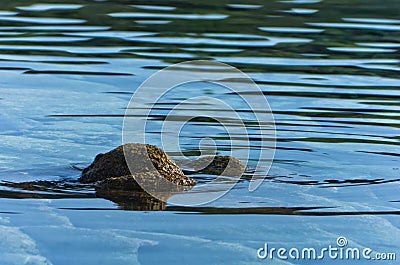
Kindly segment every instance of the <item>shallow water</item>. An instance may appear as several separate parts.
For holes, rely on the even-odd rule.
[[[400,234],[399,205],[399,144],[400,82],[399,75],[400,21],[398,0],[377,1],[307,0],[233,2],[229,1],[70,1],[66,3],[25,1],[3,1],[0,5],[0,134],[0,175],[2,180],[0,206],[0,256],[4,264],[152,264],[160,260],[166,264],[248,264],[269,262],[275,264],[308,264],[310,260],[259,260],[256,251],[267,242],[274,247],[324,247],[335,243],[338,236],[346,236],[350,247],[368,247],[378,252],[398,252]],[[123,116],[133,92],[147,78],[158,70],[175,63],[194,59],[213,60],[233,65],[249,75],[261,88],[273,111],[277,132],[277,144],[274,162],[263,184],[254,192],[248,192],[248,181],[242,181],[224,197],[200,208],[177,207],[167,203],[166,211],[124,211],[115,203],[96,197],[90,187],[66,186],[56,189],[22,191],[6,183],[39,180],[76,180],[80,173],[73,166],[81,167],[90,163],[95,155],[120,145]],[[254,116],[226,89],[211,85],[195,84],[178,88],[165,95],[152,111],[146,133],[146,142],[161,145],[160,129],[170,109],[187,98],[209,96],[231,103],[248,126],[251,143],[249,168],[254,167],[259,149],[259,127],[253,126]],[[229,154],[233,150],[245,150],[242,134],[229,137],[223,127],[214,120],[202,118],[188,121],[182,129],[179,140],[181,150],[165,149],[179,160],[178,151],[191,158],[213,151],[212,146],[198,145],[205,136],[213,139],[219,154]],[[198,102],[195,115],[223,118],[228,109],[217,109],[206,102]],[[179,124],[194,113],[191,109],[182,109],[164,123]],[[201,182],[207,182],[213,176],[194,176]],[[166,131],[167,146],[175,133]],[[336,263],[331,259],[323,259],[324,264]],[[380,261],[384,264],[395,264],[395,261]],[[249,91],[243,94],[260,98]],[[347,263],[364,263],[352,260]]]

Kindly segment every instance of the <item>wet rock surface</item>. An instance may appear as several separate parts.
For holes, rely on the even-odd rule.
[[[247,167],[238,159],[230,156],[204,156],[206,157],[201,157],[195,160],[187,161],[178,161],[177,163],[189,173],[194,174],[194,173],[201,174],[218,175],[222,175],[232,177],[239,177],[243,174]]]
[[[108,199],[119,204],[121,208],[132,210],[161,210],[165,208],[165,202],[173,194],[191,189],[197,183],[191,178],[187,177],[178,165],[193,169],[190,173],[198,173],[214,175],[220,175],[240,177],[243,173],[245,169],[245,165],[238,159],[228,156],[210,156],[204,157],[191,161],[174,161],[158,147],[147,144],[126,144],[103,154],[98,154],[92,164],[83,170],[82,175],[79,181],[83,183],[94,183],[97,196]],[[151,190],[153,195],[157,194],[157,199],[145,192]]]
[[[156,186],[161,177],[172,183],[183,186],[191,186],[195,185],[195,180],[185,176],[177,164],[164,152],[159,148],[155,146],[147,144],[125,144],[114,149],[104,154],[97,155],[93,163],[88,167],[84,169],[79,181],[83,183],[93,183],[97,182],[98,187],[104,186],[104,189],[118,189],[141,190],[140,185],[136,184],[139,180],[151,185],[153,182]]]

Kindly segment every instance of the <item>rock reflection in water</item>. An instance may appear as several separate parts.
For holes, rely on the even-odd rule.
[[[141,211],[152,211],[165,210],[166,206],[166,202],[158,199],[150,195],[143,191],[131,191],[109,190],[96,190],[96,196],[107,199],[117,204],[120,208],[124,210]],[[167,193],[164,194],[167,197],[171,196]]]

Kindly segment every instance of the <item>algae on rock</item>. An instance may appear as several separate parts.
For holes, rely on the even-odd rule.
[[[156,182],[161,177],[172,183],[183,186],[192,186],[196,184],[193,179],[186,177],[177,164],[164,152],[159,148],[155,146],[147,144],[125,144],[114,149],[104,154],[97,155],[93,163],[88,167],[84,169],[79,181],[83,183],[94,183],[98,181],[108,181],[104,182],[110,189],[115,181],[115,188],[122,187],[124,183],[128,185],[124,189],[130,187],[133,189],[139,189],[140,187],[131,181],[138,178],[146,182],[152,181]],[[129,175],[134,178],[124,177]],[[125,178],[119,179],[117,178],[123,177]]]

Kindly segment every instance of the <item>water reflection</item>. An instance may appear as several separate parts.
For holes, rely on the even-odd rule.
[[[0,21],[22,22],[26,23],[41,24],[78,24],[86,22],[84,21],[86,20],[78,19],[57,18],[45,17],[28,17],[8,16],[0,16]]]
[[[18,6],[17,9],[25,11],[30,11],[39,12],[51,10],[74,10],[83,7],[83,5],[67,4],[34,4],[30,6]]]
[[[117,204],[119,208],[124,210],[139,211],[157,211],[166,209],[166,202],[157,199],[150,195],[145,192],[111,191],[96,191],[96,196],[107,199]]]
[[[337,207],[316,206],[308,207],[237,207],[233,208],[229,207],[200,207],[172,206],[149,195],[145,192],[101,190],[96,190],[95,194],[90,192],[93,188],[86,185],[73,182],[40,181],[36,182],[14,183],[2,183],[1,186],[11,188],[10,190],[1,190],[0,195],[2,198],[25,199],[34,198],[38,199],[93,198],[98,197],[107,199],[115,203],[119,209],[134,211],[168,211],[189,214],[201,214],[222,215],[237,214],[278,215],[294,215],[317,216],[332,216],[355,215],[399,215],[400,211],[390,210],[392,211],[337,211]],[[379,184],[379,180],[366,183],[362,180],[358,181],[354,180],[347,181],[356,185]],[[80,207],[78,208],[64,208],[60,209],[77,210],[107,210],[103,208]],[[315,183],[309,183],[303,182],[299,183],[289,181],[287,183],[303,185],[318,185]],[[326,180],[327,183],[334,184],[340,184],[335,180]],[[10,214],[11,212],[0,212]],[[396,200],[391,202],[400,202]],[[107,209],[112,210],[112,208]]]
[[[121,121],[129,98],[142,81],[158,70],[173,63],[194,59],[206,59],[229,63],[241,69],[258,83],[272,106],[278,130],[278,144],[274,167],[287,169],[290,174],[269,173],[268,180],[286,187],[286,194],[307,186],[316,193],[323,187],[322,198],[337,189],[357,188],[353,194],[359,203],[369,203],[374,197],[363,192],[362,186],[385,188],[390,201],[396,201],[399,178],[398,166],[400,149],[398,132],[399,124],[399,60],[397,53],[400,47],[398,10],[400,6],[399,1],[386,1],[384,6],[380,1],[370,0],[367,4],[354,1],[341,5],[328,1],[308,0],[256,1],[245,4],[233,1],[195,2],[179,1],[164,3],[150,1],[125,4],[114,1],[76,1],[72,4],[63,4],[52,1],[44,3],[29,0],[18,3],[12,2],[3,3],[0,13],[0,72],[2,79],[0,101],[2,136],[0,169],[25,171],[32,179],[39,179],[53,164],[62,165],[78,162],[88,162],[95,154],[120,144]],[[233,148],[242,149],[243,134],[228,136],[211,118],[227,111],[223,109],[210,110],[210,106],[203,103],[203,108],[196,109],[199,116],[207,116],[211,119],[193,119],[185,126],[180,140],[182,154],[195,158],[199,153],[199,141],[205,137],[213,138],[220,154],[226,154]],[[202,84],[182,91],[173,91],[157,105],[149,119],[149,137],[153,144],[158,144],[158,128],[165,120],[170,109],[183,100],[196,96],[210,95],[216,98],[235,101],[235,95]],[[245,120],[252,142],[252,152],[257,153],[261,136],[250,115],[242,105],[238,104],[236,110],[246,116]],[[44,191],[49,196],[62,197],[77,192],[76,196],[89,196],[86,191],[81,195],[81,187],[70,188],[64,186]],[[169,118],[168,122],[177,124],[188,117],[189,107]],[[2,197],[10,196],[16,187],[3,185]],[[46,175],[76,177],[73,173],[60,170]],[[9,174],[2,172],[1,179],[10,180]],[[46,196],[37,190],[31,196]],[[280,197],[281,202],[285,204],[286,197]],[[171,150],[171,154],[178,154],[178,150]]]
[[[73,198],[77,199],[90,198],[103,198],[111,201],[117,204],[119,208],[124,210],[145,211],[152,211],[165,210],[166,206],[166,203],[155,198],[145,192],[132,191],[110,190],[99,189],[95,191],[94,187],[90,185],[85,185],[78,182],[54,181],[35,181],[31,182],[21,182],[17,183],[7,182],[0,183],[1,188],[0,193],[1,198],[26,199],[32,198],[39,199],[50,199]]]

